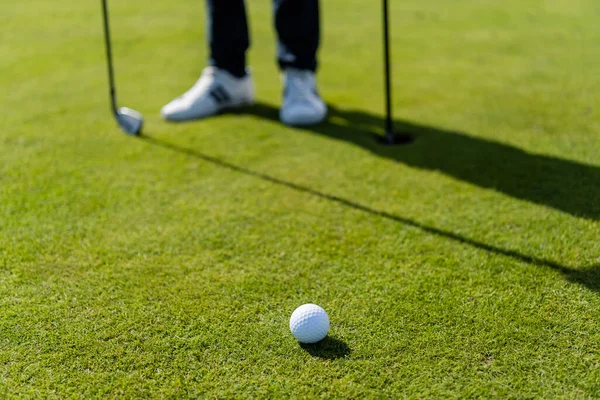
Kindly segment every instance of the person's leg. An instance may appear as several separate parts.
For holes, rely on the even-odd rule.
[[[244,0],[206,0],[207,8],[207,31],[210,48],[210,63],[211,65],[224,70],[237,77],[241,77],[245,75],[246,61],[246,52],[250,45],[246,12]]]
[[[254,102],[254,88],[250,74],[246,72],[246,52],[249,46],[248,27],[244,0],[206,0],[207,8],[207,30],[210,48],[210,62],[211,66],[206,68],[198,81],[189,90],[166,105],[161,110],[161,114],[165,119],[173,121],[183,121],[208,117],[226,109],[248,105]]]
[[[311,125],[319,123],[326,118],[327,108],[320,96],[317,89],[315,74],[317,67],[317,52],[320,40],[320,29],[319,0],[274,0],[275,25],[278,35],[278,61],[283,73],[284,94],[282,106],[280,110],[280,120],[287,125]]]
[[[275,25],[278,35],[278,59],[280,67],[283,69],[290,67],[303,70],[315,71],[317,67],[317,51],[319,46],[320,34],[319,0],[274,0]]]

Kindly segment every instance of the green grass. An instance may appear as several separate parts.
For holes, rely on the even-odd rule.
[[[175,125],[160,121],[158,109],[193,84],[206,60],[202,0],[131,0],[111,3],[120,102],[146,114],[146,140],[123,136],[109,117],[99,4],[94,2],[33,0],[7,5],[0,15],[0,86],[3,90],[0,123],[0,398],[265,398],[284,397],[307,398],[597,398],[600,394],[600,155],[600,26],[597,0],[392,1],[395,109],[399,127],[410,130],[418,137],[409,147],[383,148],[373,143],[370,132],[381,132],[383,114],[379,3],[365,0],[324,0],[324,38],[320,84],[333,113],[329,122],[313,129],[289,129],[276,122],[280,94],[268,0],[251,3],[253,46],[250,54],[260,103],[246,113]],[[330,339],[317,347],[301,348],[286,328],[292,309],[307,301],[322,305],[332,317]]]

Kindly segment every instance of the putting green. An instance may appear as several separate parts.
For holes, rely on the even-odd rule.
[[[371,136],[383,129],[381,21],[378,3],[364,0],[324,0],[320,88],[331,108],[330,122],[310,129],[289,129],[276,121],[280,95],[269,1],[250,3],[253,48],[249,54],[260,103],[247,111],[181,125],[162,122],[157,110],[196,81],[206,58],[202,0],[111,2],[119,103],[140,110],[146,117],[146,138],[136,139],[120,134],[109,114],[100,7],[96,2],[32,0],[5,6],[0,14],[0,85],[3,94],[0,127],[0,396],[4,398],[401,398],[594,398],[599,396],[600,220],[600,83],[597,72],[600,61],[600,9],[596,0],[392,1],[394,105],[398,127],[416,134],[416,142],[406,147],[380,147]],[[288,330],[288,318],[298,305],[311,302],[326,308],[332,321],[329,339],[315,347],[300,347]]]

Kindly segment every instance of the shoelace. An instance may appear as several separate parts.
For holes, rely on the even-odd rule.
[[[200,77],[192,87],[182,95],[181,94],[180,98],[184,98],[195,93],[195,91],[200,89],[207,84],[206,83],[209,79],[213,81],[217,71],[212,68],[206,68]]]
[[[293,96],[297,98],[305,98],[311,95],[315,95],[314,83],[311,78],[310,72],[306,71],[289,71],[287,78],[287,86],[285,90],[285,96]],[[293,85],[296,90],[290,90],[289,87]]]

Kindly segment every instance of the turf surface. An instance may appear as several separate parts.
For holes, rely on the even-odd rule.
[[[312,129],[289,129],[276,122],[280,95],[268,1],[251,3],[253,48],[250,54],[260,102],[246,113],[186,124],[162,123],[157,110],[196,81],[205,59],[203,9],[201,0],[131,0],[111,3],[120,102],[146,114],[146,138],[137,140],[121,135],[109,117],[99,6],[96,2],[31,0],[7,5],[0,14],[0,86],[3,92],[0,137],[0,396],[32,398],[345,397],[401,397],[592,398],[600,396],[600,241],[600,81],[597,74],[600,63],[600,8],[596,0],[526,0],[392,1],[395,107],[398,127],[417,135],[412,146],[385,149],[372,141],[371,133],[382,133],[382,87],[379,7],[365,0],[324,0],[321,88],[332,110],[329,122]],[[318,346],[301,348],[288,333],[288,319],[295,306],[315,301],[329,311],[332,322],[330,338]]]

